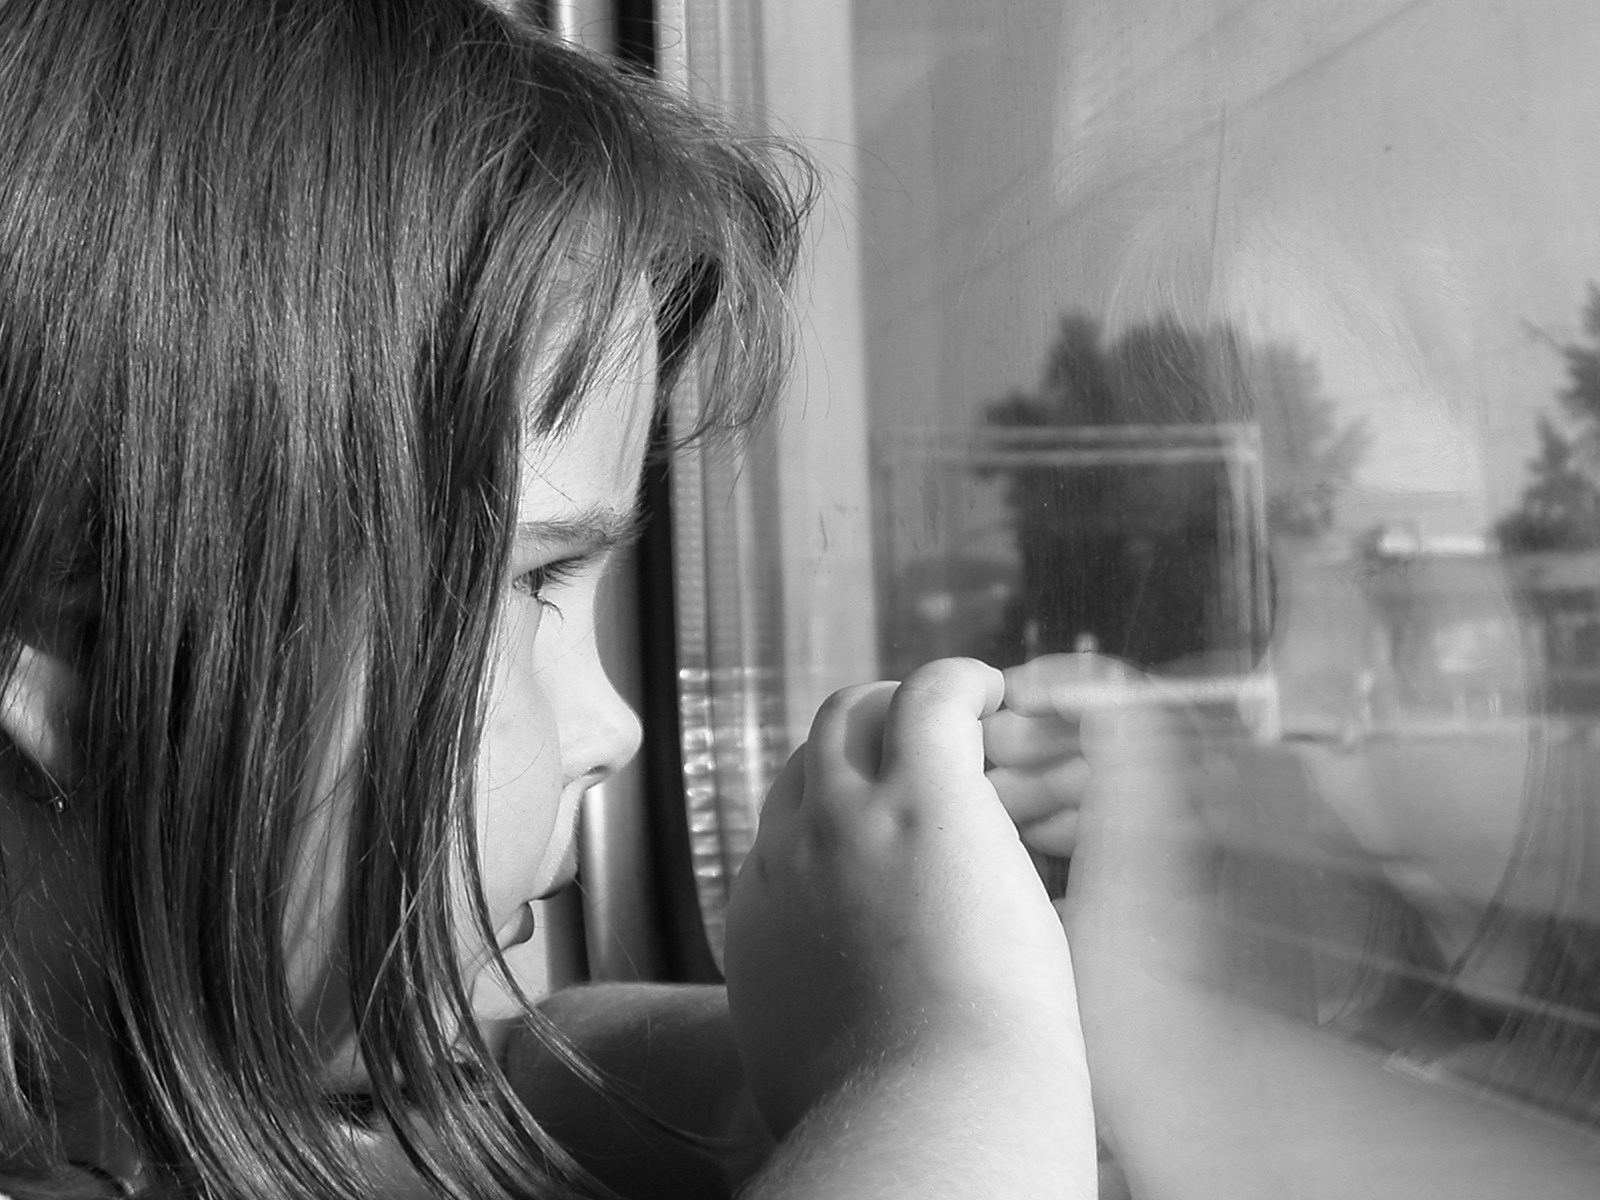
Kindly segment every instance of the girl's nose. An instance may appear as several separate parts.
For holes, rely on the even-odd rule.
[[[591,701],[583,709],[570,733],[569,745],[563,748],[563,759],[569,782],[579,782],[586,789],[610,777],[632,760],[638,751],[642,740],[642,726],[636,713],[621,697],[601,670],[595,669]]]

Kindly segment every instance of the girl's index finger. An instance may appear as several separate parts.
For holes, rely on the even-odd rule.
[[[981,720],[997,711],[1005,689],[1001,671],[973,659],[955,658],[931,662],[915,669],[893,693],[884,729],[881,777],[885,779],[905,770],[926,768],[938,772],[983,772],[984,754]]]
[[[882,761],[883,723],[895,685],[887,682],[849,686],[828,697],[815,715],[806,747],[806,770],[809,777],[820,782],[848,780],[874,780],[880,775]]]

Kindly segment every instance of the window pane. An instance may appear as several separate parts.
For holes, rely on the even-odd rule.
[[[845,36],[826,50],[760,41],[762,70],[814,74],[850,113],[852,130],[814,130],[769,90],[764,101],[841,170],[823,220],[838,224],[858,270],[836,293],[860,326],[830,338],[864,382],[831,397],[843,430],[870,448],[870,493],[832,515],[871,524],[873,555],[854,582],[887,672],[957,652],[1008,665],[1091,648],[1137,665],[1187,740],[1221,928],[1214,963],[1236,999],[1289,1016],[1329,1044],[1366,1047],[1385,1067],[1592,1130],[1600,1094],[1600,438],[1600,140],[1600,9],[1582,0],[1342,0],[1294,5],[1188,0],[999,0],[986,4],[855,0]],[[802,542],[781,539],[757,554],[785,581],[779,674],[811,678],[826,647],[799,652],[794,582],[814,567]],[[775,489],[779,526],[810,523],[816,513]],[[776,451],[769,489],[793,475]]]

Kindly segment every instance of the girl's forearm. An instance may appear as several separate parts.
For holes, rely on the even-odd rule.
[[[743,1200],[821,1200],[854,1195],[883,1200],[924,1200],[928,1197],[1093,1200],[1097,1192],[1097,1164],[1087,1076],[1074,1038],[1053,1046],[1042,1040],[959,1038],[892,1055],[857,1073],[817,1106],[786,1136]]]
[[[833,1200],[844,1195],[925,1200],[930,1193],[946,1196],[1091,1199],[1096,1193],[1097,1166],[1087,1076],[1077,1037],[1052,1038],[976,1023],[876,1057],[812,1110],[775,1148],[749,1096],[733,1043],[723,988],[655,985],[591,985],[555,994],[540,1005],[598,1067],[626,1085],[657,1115],[722,1147],[718,1153],[700,1152],[642,1123],[556,1063],[532,1037],[514,1035],[505,1052],[506,1069],[537,1117],[592,1171],[623,1194],[654,1196],[670,1183],[674,1195],[726,1195],[756,1172],[742,1196],[750,1200]]]

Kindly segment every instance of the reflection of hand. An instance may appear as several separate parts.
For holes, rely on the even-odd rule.
[[[987,776],[1027,845],[1041,853],[1070,857],[1076,845],[1079,809],[1090,778],[1090,764],[1084,756],[1083,721],[1090,710],[1132,696],[1136,673],[1118,660],[1092,653],[1050,654],[1006,671],[1005,707],[984,720],[984,750],[991,764]]]
[[[1006,672],[1005,708],[986,722],[985,743],[993,783],[1026,842],[1037,851],[1072,857],[1071,888],[1065,915],[1078,969],[1099,1114],[1104,1128],[1121,1142],[1127,1125],[1136,1144],[1144,1127],[1141,1102],[1152,1088],[1173,1087],[1176,1061],[1152,1063],[1146,1053],[1152,1029],[1182,1029],[1192,1015],[1183,1005],[1182,990],[1206,968],[1210,956],[1208,887],[1198,811],[1186,792],[1187,728],[1180,714],[1163,707],[1164,687],[1115,659],[1076,652],[1043,656]],[[1177,993],[1158,984],[1183,980]]]
[[[822,706],[807,744],[790,760],[763,809],[758,838],[736,885],[728,916],[726,955],[728,987],[738,1041],[754,1092],[775,1129],[785,1129],[850,1075],[872,1064],[962,1039],[997,1044],[1012,1032],[1018,1052],[1042,1057],[1067,1083],[1083,1083],[1072,970],[1058,921],[1005,812],[984,776],[981,719],[996,710],[1003,686],[999,673],[970,660],[946,660],[920,669],[904,682],[847,689]]]
[[[1245,845],[1255,832],[1238,829],[1237,776],[1229,756],[1199,742],[1202,728],[1187,705],[1193,687],[1149,677],[1119,661],[1094,654],[1049,654],[1006,672],[1005,707],[984,723],[989,777],[1028,845],[1041,852],[1073,857],[1071,903],[1075,952],[1078,926],[1097,949],[1105,945],[1108,969],[1119,971],[1143,960],[1141,969],[1195,980],[1212,967],[1210,925],[1216,893],[1213,868],[1220,845]]]

